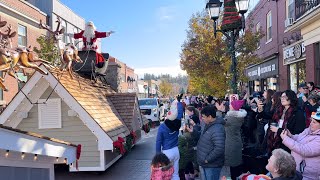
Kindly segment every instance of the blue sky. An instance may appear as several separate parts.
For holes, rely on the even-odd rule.
[[[129,66],[134,68],[136,73],[140,75],[144,72],[148,73],[163,74],[168,73],[174,76],[181,72],[179,65],[181,46],[186,38],[186,30],[188,26],[188,21],[193,14],[204,9],[206,0],[127,0],[123,1],[117,0],[94,0],[88,1],[66,0],[59,0],[88,21],[93,21],[98,31],[108,31],[112,30],[116,32],[108,38],[102,39],[102,51],[107,52]]]

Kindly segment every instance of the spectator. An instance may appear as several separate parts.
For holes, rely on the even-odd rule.
[[[244,180],[249,180],[253,179],[262,180],[271,180],[269,179],[276,180],[302,180],[302,175],[298,172],[296,170],[296,164],[294,159],[292,155],[291,155],[287,152],[281,149],[276,149],[272,151],[272,156],[269,158],[268,163],[265,168],[269,171],[268,176],[264,175],[255,175],[247,173],[240,176],[239,179]]]
[[[151,165],[151,180],[171,180],[174,170],[172,164],[166,155],[162,153],[158,153],[160,154],[156,154],[153,159]]]
[[[319,109],[319,104],[317,103],[319,99],[317,95],[314,95],[312,94],[308,96],[308,99],[305,103],[306,120],[306,127],[309,127],[311,120],[311,116],[312,112],[317,112],[318,107]]]
[[[307,85],[308,89],[310,94],[315,94],[313,93],[319,92],[319,89],[315,87],[315,86],[314,82],[308,82]]]
[[[230,107],[230,111],[228,111],[225,117],[225,126],[226,136],[225,145],[226,143],[225,152],[225,166],[226,166],[230,167],[231,177],[233,179],[237,179],[235,178],[242,174],[242,148],[243,146],[241,136],[240,129],[244,121],[244,118],[247,114],[246,110],[240,109],[244,104],[245,100],[233,100],[231,103]]]
[[[258,121],[257,126],[257,130],[258,142],[260,146],[262,145],[265,135],[265,131],[264,129],[265,125],[269,123],[269,121],[271,121],[273,114],[272,110],[271,112],[272,102],[272,96],[274,93],[274,91],[270,89],[267,90],[263,92],[263,98],[259,99],[257,103],[258,107],[258,111],[257,118]]]
[[[272,122],[276,122],[279,120],[273,118],[277,116],[273,116],[273,115],[277,110],[281,109],[282,105],[281,102],[281,98],[282,92],[278,91],[279,92],[275,92],[272,97],[272,105],[270,110],[270,114],[272,114],[272,119],[271,119],[268,123],[268,128],[266,132],[266,137],[264,140],[262,148],[263,150],[267,150],[267,152],[270,156],[274,149],[276,149],[276,147],[273,147],[274,140],[275,136],[273,132],[270,130],[270,126]]]
[[[208,106],[203,108],[201,112],[202,118],[205,124],[205,126],[202,132],[199,140],[197,146],[197,161],[200,166],[201,178],[203,180],[219,180],[221,169],[224,164],[225,142],[225,137],[224,120],[220,117],[216,118],[216,112],[214,106]],[[192,125],[190,129],[187,125],[186,129],[190,132],[194,131]]]
[[[305,91],[309,89],[308,88],[306,84],[305,83],[301,83],[300,85],[299,83],[298,89],[299,93],[297,94],[298,102],[298,107],[302,109],[303,111],[304,109],[304,103],[303,99],[307,100],[306,99],[308,94],[309,93]]]
[[[244,118],[244,122],[242,128],[243,139],[244,143],[244,147],[246,147],[254,145],[256,142],[256,135],[257,123],[256,119],[257,111],[257,103],[253,98],[249,98],[247,101],[247,103],[244,107],[247,113],[246,117]]]
[[[184,109],[183,105],[181,101],[183,94],[180,94],[176,96],[176,100],[178,101],[177,106],[178,111],[178,115],[176,119],[181,120],[183,118],[184,114]]]
[[[272,155],[269,159],[266,169],[270,172],[271,176],[272,179],[277,180],[302,180],[302,177],[300,173],[296,171],[296,166],[295,161],[292,155],[291,155],[287,152],[281,149],[276,149],[272,151]]]
[[[313,113],[311,122],[309,128],[307,128],[301,133],[297,135],[292,135],[289,130],[284,131],[281,133],[281,137],[283,140],[283,144],[287,146],[291,151],[292,154],[295,159],[296,165],[296,169],[302,173],[304,180],[315,180],[320,178],[320,165],[319,167],[320,161],[320,111],[316,112],[318,113]]]
[[[188,96],[185,96],[184,102],[185,102],[188,107],[190,105],[190,101]]]
[[[200,124],[199,115],[199,111],[193,106],[189,106],[188,105],[187,110],[186,112],[189,117],[189,118],[193,120],[195,124]]]
[[[270,130],[274,133],[276,133],[275,137],[272,142],[271,140],[270,143],[271,143],[273,148],[279,148],[279,147],[289,152],[291,151],[285,146],[281,143],[281,139],[280,135],[284,129],[288,129],[293,134],[298,134],[302,132],[305,128],[306,126],[306,122],[305,118],[304,113],[302,110],[297,107],[297,98],[295,93],[291,90],[287,90],[282,93],[281,99],[281,103],[282,105],[275,113],[274,112],[273,119],[276,124],[271,124],[270,126]]]
[[[192,106],[188,106],[186,110],[186,112],[189,118],[188,119],[188,123],[186,123],[185,128],[187,126],[191,128],[192,125],[193,129],[193,133],[188,133],[188,131],[184,134],[186,141],[186,145],[182,148],[187,150],[183,153],[185,154],[180,153],[182,158],[183,156],[184,156],[186,164],[185,165],[185,178],[186,180],[190,180],[194,179],[195,175],[194,165],[197,165],[195,153],[196,155],[196,146],[200,136],[201,129],[199,117],[199,112],[196,108]],[[181,157],[180,161],[180,165],[182,164],[181,159],[182,159]],[[198,167],[197,170],[199,170]]]

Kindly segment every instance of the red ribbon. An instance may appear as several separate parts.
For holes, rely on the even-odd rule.
[[[123,138],[122,137],[118,137],[118,140],[114,142],[113,141],[113,145],[114,147],[119,149],[120,150],[120,154],[122,154],[123,155],[126,151],[123,144],[125,142]]]
[[[132,130],[130,134],[133,138],[133,144],[137,143],[136,142],[137,136],[135,132],[133,131]]]
[[[80,143],[77,147],[76,154],[76,169],[79,170],[78,167],[78,162],[80,158],[81,152],[81,145]]]

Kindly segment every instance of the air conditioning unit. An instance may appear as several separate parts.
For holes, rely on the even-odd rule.
[[[292,25],[294,20],[293,18],[287,18],[285,21],[285,27],[288,27]]]

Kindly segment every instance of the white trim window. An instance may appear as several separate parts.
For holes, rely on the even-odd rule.
[[[61,108],[61,99],[48,99],[47,103],[45,99],[39,99],[38,110],[39,125],[39,129],[45,129],[60,128],[62,127]]]
[[[295,1],[293,0],[286,0],[286,15],[287,19],[290,18],[294,19],[295,17]]]
[[[256,31],[257,33],[260,32],[261,28],[261,25],[259,21],[256,25]],[[259,42],[257,44],[257,49],[260,49],[260,39]]]
[[[267,24],[266,29],[267,27],[266,32],[267,32],[266,34],[267,42],[271,41],[272,39],[272,15],[270,10],[267,15]]]
[[[18,24],[18,45],[21,46],[26,47],[27,45],[27,27],[22,25]]]

